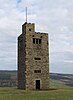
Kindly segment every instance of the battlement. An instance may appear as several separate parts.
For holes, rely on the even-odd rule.
[[[28,31],[35,32],[35,24],[33,23],[29,23],[25,22],[22,26],[22,33],[25,33],[25,31]],[[28,33],[29,32],[27,32],[27,33]]]
[[[36,25],[33,23],[28,23],[26,22],[21,26],[26,25]]]

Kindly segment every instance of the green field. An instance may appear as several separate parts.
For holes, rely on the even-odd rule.
[[[53,88],[59,89],[62,88],[69,88],[69,86],[65,85],[64,82],[62,82],[58,80],[56,80],[50,79],[50,87]]]
[[[44,90],[36,91],[31,91],[19,90],[16,88],[14,88],[10,87],[12,88],[4,87],[0,87],[0,100],[73,100],[73,88],[69,87],[68,87],[64,85],[58,81],[52,80],[50,80],[50,89],[49,90],[45,90],[44,92]]]
[[[0,88],[0,100],[73,100],[73,88],[66,88],[64,89],[65,88],[61,89],[52,90],[44,91],[31,91],[19,90],[15,88]]]

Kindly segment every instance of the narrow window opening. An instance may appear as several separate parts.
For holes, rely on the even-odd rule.
[[[31,29],[28,30],[31,31]]]
[[[41,70],[34,70],[34,73],[41,73]]]
[[[47,40],[47,44],[48,46],[48,42]]]
[[[42,36],[41,37],[42,39]]]
[[[41,44],[41,39],[39,39],[39,44]]]
[[[31,36],[34,37],[34,36],[35,35]]]
[[[35,58],[35,60],[41,60],[41,58]]]
[[[35,38],[33,38],[33,42],[35,45]]]
[[[38,44],[38,39],[36,39],[36,44]]]
[[[42,39],[34,38],[33,37],[33,43],[36,44],[41,44],[42,43]],[[32,36],[34,37],[34,35]]]

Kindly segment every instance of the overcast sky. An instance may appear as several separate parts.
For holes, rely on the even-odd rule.
[[[21,29],[22,24],[25,22],[25,7],[28,7],[28,22],[35,23],[36,25],[36,31],[42,32],[46,32],[49,33],[49,37],[50,47],[49,45],[50,51],[50,72],[65,73],[72,73],[73,75],[73,0],[0,0],[0,70],[16,70],[17,68],[17,38],[20,34],[22,30]]]

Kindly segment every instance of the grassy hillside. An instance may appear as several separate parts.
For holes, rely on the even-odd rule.
[[[66,89],[62,88],[64,89],[59,89],[44,91],[31,91],[19,90],[15,88],[0,88],[0,100],[73,100],[73,88],[64,88]]]
[[[65,85],[68,86],[73,87],[73,74],[66,74],[54,73],[50,73],[50,78],[52,81],[53,79],[55,83],[58,82],[56,83],[61,84],[65,86]],[[52,83],[52,82],[51,81],[51,83]]]
[[[50,88],[58,88],[56,89],[60,88],[58,89],[63,88],[68,88],[70,86],[65,85],[64,82],[59,81],[59,80],[50,79]]]

